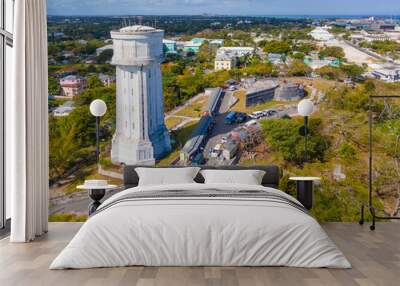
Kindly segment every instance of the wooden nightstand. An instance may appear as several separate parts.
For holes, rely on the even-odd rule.
[[[290,177],[289,180],[291,180],[296,181],[297,189],[297,200],[301,202],[304,206],[306,209],[310,210],[313,206],[313,189],[314,181],[319,181],[322,179],[318,177]]]

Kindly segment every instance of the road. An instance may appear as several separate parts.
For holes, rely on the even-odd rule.
[[[209,137],[203,153],[204,157],[208,160],[207,165],[213,165],[220,164],[220,162],[216,162],[216,159],[212,158],[209,158],[209,150],[219,143],[224,135],[228,133],[238,126],[238,124],[228,125],[224,123],[225,118],[229,110],[231,103],[233,100],[233,92],[229,91],[225,91],[218,113],[215,118],[215,124],[212,132]]]
[[[88,207],[92,200],[89,197],[87,191],[82,191],[74,193],[66,195],[61,198],[57,199],[50,199],[50,203],[49,212],[50,214],[61,213],[87,213]],[[109,190],[102,201],[110,197],[121,190]]]
[[[376,63],[377,62],[393,62],[393,60],[387,57],[385,57],[368,49],[359,47],[351,42],[340,37],[332,41],[326,43],[326,45],[331,46],[337,46],[343,48],[345,55],[346,59],[350,62],[352,62],[359,65]]]
[[[349,41],[343,39],[341,42],[346,44],[351,47],[371,57],[384,62],[392,62],[393,60],[384,56],[380,55],[365,48],[362,48],[357,45],[354,44]]]

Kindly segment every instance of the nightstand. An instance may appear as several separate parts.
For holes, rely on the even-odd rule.
[[[306,209],[310,210],[313,206],[313,189],[314,181],[319,181],[322,179],[318,177],[290,177],[289,180],[291,180],[296,181],[297,189],[297,200],[303,204]]]
[[[100,200],[105,196],[107,190],[115,189],[118,186],[114,185],[111,185],[107,184],[103,185],[97,185],[87,184],[87,182],[84,183],[86,184],[77,186],[77,189],[81,189],[88,190],[88,194],[91,199],[93,200],[90,204],[88,208],[89,217],[93,212],[97,211],[97,209],[101,204]]]

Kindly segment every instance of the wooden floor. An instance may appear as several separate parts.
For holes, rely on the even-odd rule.
[[[371,232],[367,225],[363,226],[353,223],[335,223],[323,224],[324,228],[351,262],[354,268],[348,270],[330,269],[309,269],[278,267],[135,267],[81,270],[48,270],[48,266],[81,226],[81,223],[50,223],[50,231],[46,236],[37,241],[27,244],[10,244],[7,238],[0,241],[0,286],[15,286],[20,285],[35,286],[50,285],[54,286],[121,285],[151,286],[156,285],[176,286],[185,285],[223,285],[230,286],[241,285],[245,286],[278,285],[369,285],[396,286],[400,285],[400,223],[378,223],[376,232]]]

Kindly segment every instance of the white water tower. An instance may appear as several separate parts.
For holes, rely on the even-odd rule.
[[[128,26],[112,32],[114,54],[112,60],[112,64],[116,65],[116,131],[113,138],[111,156],[114,163],[154,165],[155,161],[171,151],[169,134],[164,122],[164,104],[160,64],[163,56],[163,46],[162,42],[164,31],[145,26]]]

